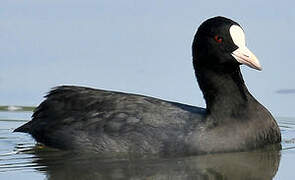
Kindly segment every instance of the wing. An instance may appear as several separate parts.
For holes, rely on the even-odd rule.
[[[170,136],[177,136],[190,128],[191,120],[196,118],[203,109],[190,106],[161,100],[155,98],[118,92],[99,90],[90,88],[73,86],[60,86],[49,92],[45,99],[36,109],[33,114],[31,121],[15,130],[15,132],[25,132],[29,133],[39,142],[43,143],[48,146],[64,149],[80,148],[81,149],[101,149],[101,151],[111,151],[118,150],[123,151],[130,148],[130,144],[143,147],[149,147],[149,144],[159,144],[158,146],[154,145],[150,147],[161,147],[163,139],[174,139]]]
[[[29,133],[39,142],[49,144],[55,144],[59,141],[56,137],[62,136],[63,138],[68,137],[62,142],[58,143],[58,146],[71,146],[66,144],[73,141],[66,134],[72,133],[75,131],[87,131],[87,127],[90,128],[94,123],[97,127],[91,127],[99,130],[103,124],[102,120],[107,116],[111,114],[116,107],[116,101],[120,101],[120,98],[124,100],[124,94],[117,93],[109,91],[97,90],[89,88],[72,86],[61,86],[53,89],[45,96],[46,100],[41,103],[35,110],[32,116],[32,120],[24,125],[16,129],[15,132],[24,132]]]

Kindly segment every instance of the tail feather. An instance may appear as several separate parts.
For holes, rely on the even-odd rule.
[[[13,132],[17,132],[30,133],[31,125],[31,123],[29,122],[15,129]]]

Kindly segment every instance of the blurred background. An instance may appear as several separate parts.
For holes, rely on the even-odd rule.
[[[276,116],[285,117],[295,116],[294,106],[295,102],[295,94],[294,45],[295,11],[291,10],[289,6],[294,6],[294,1],[258,1],[254,0],[242,1],[231,0],[227,1],[203,1],[189,0],[185,1],[159,0],[140,1],[130,0],[90,0],[78,1],[54,0],[46,1],[28,0],[24,1],[14,0],[1,0],[0,21],[0,105],[23,105],[36,106],[42,101],[43,97],[52,87],[64,84],[88,86],[97,88],[142,94],[198,106],[204,106],[204,100],[197,84],[192,66],[191,45],[194,34],[200,23],[211,17],[221,15],[237,21],[245,29],[247,46],[259,59],[264,71],[259,72],[244,66],[242,70],[247,85],[252,94]]]

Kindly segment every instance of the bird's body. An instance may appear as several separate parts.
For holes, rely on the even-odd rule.
[[[241,151],[263,147],[270,144],[280,143],[281,138],[279,128],[269,111],[256,100],[248,91],[242,77],[239,66],[242,63],[260,70],[259,62],[250,53],[246,56],[239,51],[248,52],[242,44],[240,48],[241,31],[236,23],[226,18],[217,17],[208,20],[201,25],[195,37],[193,48],[193,62],[197,79],[204,96],[207,105],[206,109],[140,95],[109,91],[73,86],[63,86],[55,88],[46,96],[46,100],[42,102],[34,112],[32,120],[14,131],[30,133],[37,141],[48,146],[66,150],[72,150],[82,152],[110,153],[115,152],[123,153],[142,154],[146,153],[164,155],[213,153],[218,152]],[[216,38],[215,34],[221,36]]]
[[[204,117],[205,113],[205,109],[162,100],[145,96],[100,90],[82,87],[70,86],[63,86],[55,89],[49,93],[47,100],[42,103],[36,110],[33,116],[33,120],[29,124],[18,131],[26,131],[32,134],[37,141],[57,148],[83,151],[102,152],[122,152],[145,153],[171,153],[175,152],[179,153],[184,151],[183,146],[184,139],[195,125],[200,123]]]

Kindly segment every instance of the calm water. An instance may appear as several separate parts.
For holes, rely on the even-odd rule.
[[[288,118],[276,117],[282,130],[283,140],[282,144],[283,150],[279,151],[269,149],[261,151],[195,156],[181,158],[161,159],[147,159],[141,160],[132,158],[128,159],[115,159],[96,157],[83,157],[36,146],[34,141],[29,135],[18,133],[12,133],[13,129],[28,121],[32,113],[31,111],[5,111],[1,110],[0,115],[0,179],[48,179],[52,180],[61,179],[142,179],[239,179],[279,179],[290,180],[295,178],[294,170],[295,162],[295,118]]]
[[[171,101],[181,102],[198,106],[204,106],[203,96],[197,86],[191,63],[191,47],[192,39],[197,28],[205,19],[220,15],[228,17],[240,23],[245,31],[249,48],[255,53],[264,69],[261,73],[244,67],[242,71],[248,87],[256,98],[274,113],[282,131],[283,139],[281,151],[273,151],[233,153],[152,160],[122,160],[82,157],[39,148],[35,146],[35,142],[29,135],[11,132],[17,127],[29,120],[32,112],[20,110],[14,107],[10,108],[13,112],[0,107],[0,180],[13,179],[37,180],[44,179],[173,179],[267,179],[294,180],[295,152],[295,113],[294,109],[295,77],[293,54],[295,37],[290,33],[295,27],[294,1],[273,1],[269,3],[255,0],[239,1],[198,1],[194,0],[180,1],[159,0],[142,1],[126,0],[122,1],[94,0],[77,1],[69,0],[45,0],[41,1],[31,0],[21,1],[5,0],[1,2],[0,21],[0,41],[1,57],[0,76],[0,104],[13,104],[36,105],[42,100],[42,96],[52,87],[63,84],[74,84],[154,96]]]

